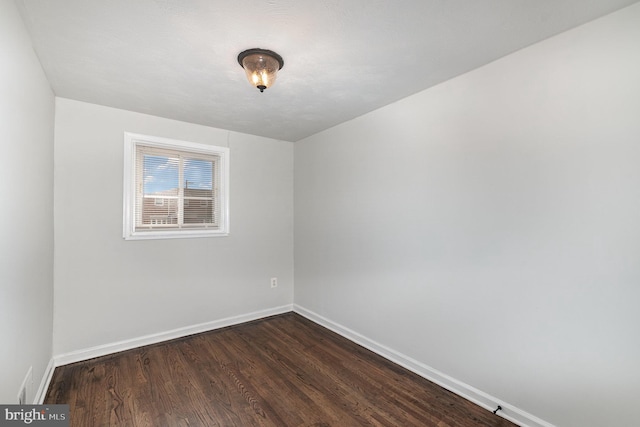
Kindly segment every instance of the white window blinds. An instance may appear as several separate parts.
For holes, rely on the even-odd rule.
[[[227,184],[226,173],[228,158],[228,149],[189,143],[173,144],[161,144],[157,138],[149,137],[144,138],[129,136],[129,146],[124,149],[130,150],[133,157],[131,175],[133,188],[129,197],[132,204],[129,209],[129,225],[125,224],[125,238],[199,237],[203,235],[227,234],[228,222],[226,207]]]

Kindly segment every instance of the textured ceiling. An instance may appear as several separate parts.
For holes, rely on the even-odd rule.
[[[293,142],[363,114],[478,67],[531,44],[636,2],[625,0],[233,0],[16,0],[32,37],[35,49],[57,96]],[[285,63],[274,86],[263,93],[250,86],[237,62],[238,53],[253,46],[274,50],[283,56]]]

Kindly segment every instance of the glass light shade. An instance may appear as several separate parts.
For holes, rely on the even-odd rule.
[[[282,68],[283,64],[282,58],[274,52],[261,49],[251,49],[241,53],[238,57],[238,61],[245,70],[248,81],[262,92],[274,84],[277,76],[277,72]]]

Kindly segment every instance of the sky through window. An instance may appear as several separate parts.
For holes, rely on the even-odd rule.
[[[163,194],[177,192],[179,185],[179,158],[155,155],[144,155],[143,166],[144,194],[150,195],[159,193]],[[206,160],[185,158],[183,172],[184,179],[183,188],[213,190],[213,162]]]

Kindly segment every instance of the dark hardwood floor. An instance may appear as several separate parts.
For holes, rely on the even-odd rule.
[[[294,313],[287,314],[140,348],[56,368],[44,403],[65,403],[70,405],[71,426],[83,427],[100,426],[221,426],[225,427],[264,426],[288,427],[293,426],[337,427],[360,426],[426,426],[443,427],[476,426],[507,427],[513,424],[461,398],[330,331]]]

